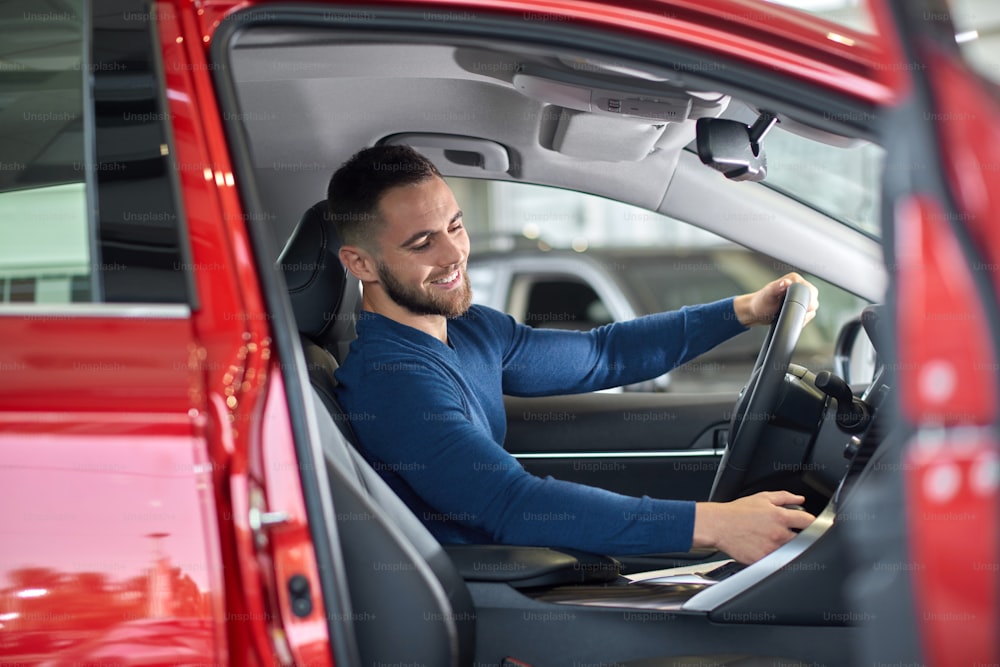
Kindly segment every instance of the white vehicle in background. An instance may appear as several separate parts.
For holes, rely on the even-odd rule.
[[[518,321],[534,327],[587,330],[612,322],[712,301],[751,291],[757,286],[780,276],[792,269],[761,254],[727,243],[689,248],[591,248],[584,251],[545,249],[545,244],[525,243],[508,251],[472,251],[468,266],[474,301],[509,313]],[[624,387],[625,391],[665,391],[689,393],[738,392],[748,377],[767,331],[753,328],[676,369],[653,380]],[[814,277],[809,277],[821,287],[823,316],[803,331],[796,357],[798,363],[822,369],[833,369],[835,340],[841,325],[862,307],[863,300]]]

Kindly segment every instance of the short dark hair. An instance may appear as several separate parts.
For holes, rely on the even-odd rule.
[[[331,177],[327,192],[327,201],[331,216],[344,243],[371,248],[374,236],[383,223],[378,208],[382,196],[391,188],[419,183],[441,175],[437,168],[425,157],[407,145],[380,145],[359,151],[343,164]]]

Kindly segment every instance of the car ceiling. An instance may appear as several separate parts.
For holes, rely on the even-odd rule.
[[[355,44],[336,46],[322,45],[238,49],[233,60],[242,109],[249,111],[246,124],[252,140],[255,166],[266,171],[318,163],[331,171],[358,149],[400,132],[458,134],[492,140],[512,149],[512,174],[490,174],[452,164],[438,164],[446,175],[499,178],[570,187],[655,209],[661,201],[678,155],[678,148],[694,139],[693,120],[684,128],[683,137],[671,150],[658,150],[640,162],[609,162],[602,165],[553,152],[539,141],[560,113],[519,93],[503,78],[471,72],[459,63],[473,61],[512,69],[525,60],[523,55],[500,56],[489,52],[475,54],[448,46],[401,44]],[[322,195],[329,173],[323,173],[317,181],[324,186],[314,191]],[[624,126],[639,124],[625,120]]]
[[[517,69],[543,67],[571,78],[586,74],[600,87],[622,86],[644,88],[655,85],[678,93],[684,89],[648,79],[669,77],[670,70],[653,71],[646,77],[625,76],[596,66],[577,66],[580,54],[563,54],[562,61],[551,54],[506,45],[482,46],[425,43],[345,41],[341,34],[301,28],[255,28],[239,34],[229,60],[239,108],[227,114],[228,122],[238,124],[249,146],[259,200],[275,223],[272,227],[275,259],[302,212],[324,197],[329,175],[354,152],[398,133],[449,134],[496,142],[509,149],[511,167],[506,173],[488,173],[477,167],[435,160],[444,175],[510,180],[562,187],[604,196],[683,219],[815,273],[869,299],[880,299],[886,282],[878,243],[759,184],[733,183],[698,162],[696,155],[682,149],[695,138],[695,119],[669,124],[644,158],[601,160],[596,154],[583,157],[553,151],[553,135],[562,115],[561,108],[521,94],[510,82]],[[628,140],[647,141],[637,130],[662,120],[598,118],[596,122],[576,123],[575,143],[609,147]],[[695,103],[720,96],[702,81],[693,86],[688,76],[685,85]],[[747,107],[735,102],[726,114],[746,113]],[[760,225],[746,226],[744,219],[760,220]],[[813,258],[821,246],[824,258]]]

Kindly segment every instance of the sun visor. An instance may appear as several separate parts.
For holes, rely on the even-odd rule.
[[[563,109],[560,115],[552,141],[552,149],[567,156],[583,159],[619,162],[628,161],[633,162],[641,160],[652,151],[668,124],[633,118],[616,117]]]

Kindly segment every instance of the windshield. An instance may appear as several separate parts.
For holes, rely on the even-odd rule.
[[[767,156],[768,171],[764,185],[780,191],[827,215],[877,238],[880,234],[880,193],[878,186],[885,153],[881,147],[862,141],[847,147],[832,146],[804,138],[783,129],[778,125],[769,133],[764,143]]]

